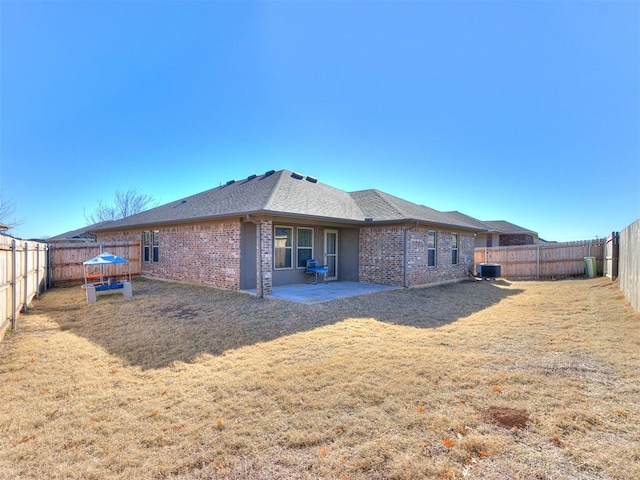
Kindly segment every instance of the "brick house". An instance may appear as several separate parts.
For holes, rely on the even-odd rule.
[[[98,242],[130,240],[142,241],[142,274],[147,276],[206,285],[229,290],[256,290],[258,296],[269,295],[273,286],[308,282],[304,272],[307,259],[315,258],[329,267],[328,280],[341,280],[409,287],[465,278],[473,268],[474,235],[487,230],[481,222],[456,212],[441,212],[373,189],[354,192],[346,192],[319,182],[316,178],[285,170],[273,171],[260,175],[254,175],[103,225],[93,230]]]
[[[451,217],[456,216],[462,220],[471,223],[476,224],[484,230],[477,233],[475,239],[475,247],[500,247],[527,245],[539,243],[544,243],[545,241],[540,239],[537,232],[525,228],[504,220],[490,221],[481,221],[459,212],[447,212]]]
[[[497,221],[485,221],[481,222],[487,227],[488,232],[485,234],[479,234],[476,239],[476,246],[483,247],[530,245],[540,242],[537,232],[525,228],[503,220]]]

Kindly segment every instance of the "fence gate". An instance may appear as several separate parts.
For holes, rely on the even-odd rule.
[[[619,232],[612,232],[612,234],[606,239],[604,257],[604,275],[613,280],[617,279],[618,273],[619,243]]]

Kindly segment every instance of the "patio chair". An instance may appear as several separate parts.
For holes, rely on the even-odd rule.
[[[322,275],[324,283],[328,283],[327,282],[326,276],[328,272],[328,267],[325,265],[322,266],[318,265],[318,261],[315,259],[308,259],[306,262],[306,268],[304,274],[311,274],[315,276],[315,284],[319,283],[318,282],[318,275]]]

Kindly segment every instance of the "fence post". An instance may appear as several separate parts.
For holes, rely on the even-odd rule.
[[[47,273],[46,282],[45,282],[48,287],[52,287],[52,261],[51,257],[53,252],[52,245],[48,245],[47,248],[47,264],[46,271]]]
[[[36,280],[36,284],[35,295],[37,299],[39,298],[40,288],[40,254],[39,243],[36,243],[36,266],[35,270]]]
[[[536,278],[539,279],[540,279],[540,244],[537,244],[537,271]]]
[[[618,273],[618,262],[620,243],[619,232],[611,232],[611,236],[606,238],[604,245],[603,258],[603,275],[606,276],[612,280],[616,280]]]
[[[11,244],[12,254],[12,277],[11,281],[12,287],[12,314],[11,312],[12,329],[15,331],[17,328],[17,319],[16,315],[18,290],[17,287],[17,274],[16,245],[16,241],[17,240],[13,239]]]
[[[44,248],[44,253],[43,257],[45,262],[45,269],[44,267],[45,276],[43,284],[44,286],[44,292],[47,292],[48,285],[49,279],[48,273],[49,271],[49,245],[45,243]]]
[[[23,294],[23,298],[24,302],[23,303],[22,312],[27,312],[28,296],[29,295],[28,288],[28,244],[26,241],[24,244],[24,258],[25,256],[24,265],[24,277]]]

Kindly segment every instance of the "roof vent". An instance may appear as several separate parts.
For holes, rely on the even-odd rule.
[[[364,221],[367,222],[373,222],[373,217],[365,217]]]
[[[306,179],[308,181],[312,183],[317,183],[318,179],[316,178],[311,176],[307,176]]]
[[[227,187],[228,186],[233,184],[234,182],[235,184],[235,180],[230,180],[226,182]]]
[[[265,177],[268,176],[269,176],[275,173],[275,170],[270,170],[264,173]]]
[[[295,172],[294,171],[291,175],[292,178],[299,180],[304,178],[304,176],[302,174]]]
[[[252,180],[257,177],[257,175],[253,174],[247,177],[247,181],[248,181]]]

